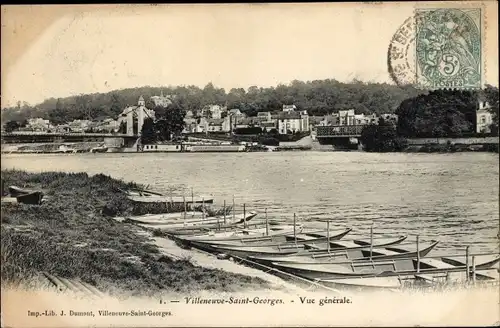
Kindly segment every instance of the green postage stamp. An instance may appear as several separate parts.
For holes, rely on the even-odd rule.
[[[416,21],[415,60],[417,86],[428,88],[481,88],[482,57],[481,20],[481,9],[447,9],[417,9],[415,17]]]
[[[427,9],[416,9],[413,16],[407,19],[400,27],[394,35],[389,47],[388,58],[389,72],[393,80],[400,85],[410,84],[423,89],[474,89],[481,88],[483,80],[483,63],[482,44],[483,40],[482,29],[482,8],[447,8]]]

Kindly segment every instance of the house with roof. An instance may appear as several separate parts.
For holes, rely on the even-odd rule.
[[[172,100],[175,96],[170,95],[166,96],[163,95],[163,91],[161,91],[161,95],[159,96],[154,96],[150,97],[150,99],[154,104],[155,106],[159,106],[166,107],[171,104],[172,104]]]
[[[292,112],[297,110],[297,107],[293,104],[291,105],[283,105],[283,112]]]
[[[269,122],[273,119],[272,118],[271,112],[267,111],[265,112],[258,112],[257,114],[257,118],[262,122]]]
[[[54,127],[50,122],[49,120],[46,120],[42,118],[32,118],[27,120],[27,127],[26,125],[27,130],[36,131],[46,132],[50,130],[54,129]]]
[[[278,114],[277,120],[278,124],[278,132],[281,134],[285,134],[297,132],[301,132],[310,131],[309,120],[309,116],[307,111],[285,111]]]
[[[485,101],[480,101],[479,104],[478,108],[476,111],[476,132],[479,133],[490,133],[491,131],[491,126],[493,122],[493,116],[490,110],[491,106]]]

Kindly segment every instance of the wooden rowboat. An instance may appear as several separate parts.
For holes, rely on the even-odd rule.
[[[281,244],[265,245],[248,245],[236,246],[213,244],[204,244],[205,247],[209,247],[213,252],[227,254],[237,257],[246,258],[253,256],[283,255],[294,254],[304,250],[304,244],[297,241],[297,243],[293,242],[289,242]],[[348,233],[350,232],[350,228],[345,230],[336,232],[330,235],[330,240],[336,240],[340,239]],[[311,242],[308,238],[307,242]],[[320,239],[324,242],[323,238]]]
[[[260,257],[250,258],[254,261],[267,265],[272,265],[273,262],[300,263],[323,263],[342,262],[358,260],[369,260],[371,255],[372,260],[392,259],[401,258],[411,258],[417,256],[417,246],[413,243],[405,243],[387,247],[373,247],[370,251],[370,247],[356,248],[350,248],[333,250],[328,253],[306,252],[296,255],[276,257]],[[426,256],[438,243],[438,241],[430,241],[432,242],[420,244],[418,251],[421,257]]]
[[[297,243],[307,243],[322,240],[326,241],[326,237],[317,238],[313,236],[317,229],[305,228],[301,226],[297,227],[289,226],[286,229],[269,227],[269,232],[266,236],[266,229],[259,229],[260,234],[254,234],[251,236],[233,236],[226,238],[223,237],[219,238],[201,237],[197,236],[189,237],[184,238],[189,241],[194,241],[215,244],[234,246],[238,246],[249,245],[253,246],[263,244],[261,243],[268,244],[272,243],[276,244],[280,244],[297,240]],[[338,229],[337,231],[330,231],[333,236],[338,233]],[[352,229],[345,229],[345,234],[349,233]]]
[[[455,256],[447,256],[419,259],[413,258],[373,261],[355,261],[328,263],[296,263],[274,262],[271,265],[282,271],[296,275],[310,280],[325,279],[337,279],[361,277],[384,277],[402,275],[431,273],[460,271],[466,268],[465,262],[466,262],[465,256],[461,255]],[[500,256],[496,254],[476,255],[476,269],[490,268],[500,261]],[[417,262],[420,266],[420,270],[417,273]]]
[[[227,224],[230,223],[239,222],[243,222],[243,214],[235,215],[234,220],[232,216],[224,218],[223,216],[204,216],[197,213],[194,217],[186,216],[186,218],[176,217],[167,214],[156,214],[154,215],[145,215],[128,218],[129,221],[131,221],[143,224],[154,225],[161,225],[165,226],[169,225],[173,226],[176,225],[180,225],[184,226],[189,225],[217,223],[224,224],[224,220]],[[249,212],[246,216],[248,221],[254,218],[258,214],[255,212]],[[178,212],[174,214],[179,215]]]
[[[229,248],[236,247],[240,250],[248,249],[257,250],[266,247],[277,248],[279,249],[290,246],[294,246],[302,250],[305,243],[326,242],[327,238],[325,237],[311,237],[306,233],[302,233],[293,235],[293,231],[288,231],[288,233],[271,236],[252,237],[228,240],[219,240],[215,241],[205,240],[197,240],[193,239],[183,241],[189,245],[201,249],[214,252],[220,252],[221,248]],[[336,240],[342,238],[349,233],[352,229],[348,228],[343,231],[331,231],[331,240]],[[232,253],[230,250],[228,253]]]
[[[245,223],[241,223],[219,224],[198,225],[187,227],[180,228],[176,229],[157,229],[174,238],[181,236],[198,236],[196,235],[205,236],[217,232],[228,232],[244,230],[254,228],[262,228],[266,225],[258,221],[250,221]],[[141,225],[144,227],[153,228],[158,228],[156,226]]]
[[[35,191],[25,189],[15,186],[9,186],[8,188],[10,196],[13,197],[15,197],[30,194],[34,192]]]
[[[43,193],[39,191],[35,191],[27,194],[19,195],[16,198],[18,203],[28,204],[33,205],[41,205],[44,194]]]
[[[179,220],[179,222],[175,222],[162,224],[146,224],[142,223],[141,226],[146,225],[158,229],[167,231],[192,227],[201,226],[208,226],[221,225],[224,223],[222,218],[216,217],[210,217],[203,220],[185,221]],[[245,221],[249,221],[257,216],[257,212],[251,212],[245,216],[241,215],[236,215],[234,221],[232,218],[226,220],[226,224],[235,224],[242,223]]]
[[[460,284],[467,281],[466,272],[444,272],[393,276],[383,277],[369,277],[338,279],[322,279],[317,281],[325,286],[338,289],[381,290],[387,289],[396,290],[406,288],[415,288],[413,287],[424,288],[439,285],[447,285]],[[498,282],[499,278],[498,269],[482,269],[475,273],[475,280],[481,283],[485,283]],[[473,279],[470,275],[468,279]]]

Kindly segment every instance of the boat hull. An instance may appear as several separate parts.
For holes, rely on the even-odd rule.
[[[21,195],[20,195],[16,197],[18,203],[34,205],[40,205],[42,202],[43,197],[43,193],[39,191],[38,191],[27,194]]]
[[[417,268],[418,260],[414,258],[373,261],[353,261],[333,263],[294,263],[272,262],[272,266],[282,271],[296,275],[310,280],[325,279],[341,279],[351,277],[387,277],[401,275],[407,275],[419,273],[457,272],[466,269],[466,265],[451,265],[441,260],[446,257],[440,257],[436,259],[432,258],[420,259],[418,273]],[[477,259],[476,269],[478,270],[490,268],[500,261],[500,256],[492,256],[489,258]]]
[[[337,250],[327,254],[316,253],[308,254],[306,253],[292,256],[253,258],[254,261],[267,265],[272,265],[273,262],[280,263],[329,263],[368,260],[370,259],[370,248],[355,249]],[[399,253],[395,253],[391,252],[384,254],[385,249],[375,249],[372,253],[372,260],[380,260],[406,258],[412,258],[417,256],[417,251],[406,251],[401,248]],[[427,246],[422,247],[419,251],[420,257],[425,257],[439,243],[437,242],[432,242]],[[394,250],[398,248],[390,248]]]
[[[274,236],[277,238],[259,237],[259,239],[253,239],[251,242],[245,241],[238,243],[235,241],[225,243],[222,241],[216,242],[192,240],[188,242],[194,247],[213,252],[226,252],[224,253],[234,254],[239,257],[249,257],[260,252],[252,249],[252,248],[265,247],[277,248],[284,247],[292,247],[299,250],[303,250],[303,243],[311,243],[312,239],[293,241],[285,235],[280,236]],[[352,230],[348,229],[342,233],[338,233],[329,238],[334,239],[340,239],[349,233]],[[318,242],[326,242],[325,237],[314,239]],[[273,254],[275,253],[267,251],[263,254]],[[297,253],[296,252],[286,252],[285,254]],[[283,251],[278,251],[278,254],[282,255]],[[230,249],[234,247],[237,249]]]

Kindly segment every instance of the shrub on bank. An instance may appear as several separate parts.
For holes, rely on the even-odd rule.
[[[37,190],[43,190],[45,194],[50,195],[48,200],[39,206],[20,204],[2,205],[1,212],[1,275],[3,284],[28,284],[45,272],[65,278],[78,278],[102,290],[152,295],[163,290],[183,292],[195,289],[207,289],[216,286],[219,290],[229,291],[244,288],[259,288],[266,283],[260,279],[214,270],[197,267],[186,261],[158,261],[161,255],[158,249],[147,237],[136,234],[138,227],[131,224],[117,222],[106,215],[126,215],[132,208],[130,201],[121,190],[141,187],[133,183],[127,183],[103,175],[89,176],[84,173],[29,173],[15,170],[1,171],[6,186],[14,185]]]

